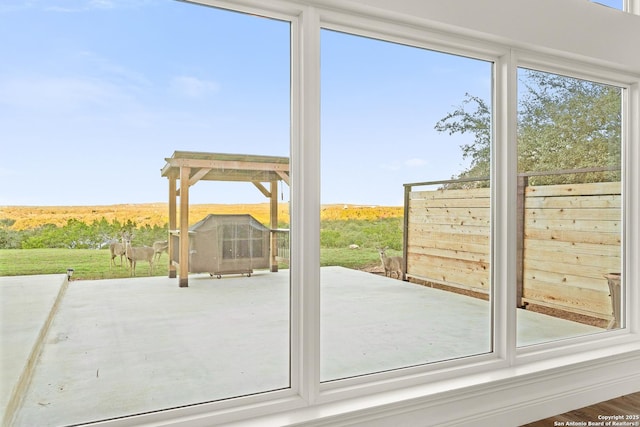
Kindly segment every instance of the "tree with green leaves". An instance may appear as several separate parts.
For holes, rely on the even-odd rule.
[[[612,86],[544,72],[522,69],[519,73],[519,98],[517,138],[518,148],[518,172],[551,172],[589,168],[610,167],[619,168],[621,156],[621,89]],[[463,158],[470,160],[470,166],[454,178],[487,177],[490,171],[491,111],[485,100],[466,93],[461,105],[435,124],[436,131],[452,134],[469,134],[472,139],[461,146]],[[534,178],[537,184],[563,183],[620,180],[619,172],[593,172],[586,174],[566,174]],[[465,186],[484,185],[473,183]]]

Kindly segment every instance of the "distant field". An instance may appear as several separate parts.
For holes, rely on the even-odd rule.
[[[322,232],[321,265],[339,265],[350,268],[378,271],[380,264],[376,246],[385,245],[398,248],[401,239],[402,207],[386,207],[343,205],[325,205],[321,207]],[[109,250],[81,249],[0,249],[0,276],[65,273],[68,268],[73,268],[75,279],[98,279],[128,277],[130,273],[127,267],[111,267]],[[131,219],[139,225],[162,226],[168,222],[166,203],[101,206],[65,207],[32,207],[18,206],[0,207],[0,221],[15,221],[11,227],[16,230],[32,229],[45,224],[65,225],[70,218],[89,224],[104,218],[108,221],[118,220],[123,223]],[[208,214],[249,213],[264,224],[269,224],[269,203],[238,205],[192,205],[190,212],[191,223],[195,223]],[[165,253],[155,266],[154,275],[166,275],[168,270],[168,258]],[[289,224],[288,204],[280,204],[279,224]],[[148,264],[138,263],[137,276],[149,276]],[[354,242],[362,248],[354,250],[347,247]],[[396,249],[390,255],[400,254]]]
[[[75,219],[89,224],[104,218],[109,222],[116,220],[122,223],[131,220],[139,225],[164,226],[168,221],[168,203],[149,203],[147,204],[133,204],[90,206],[0,206],[0,220],[11,220],[16,222],[10,228],[17,230],[21,230],[33,228],[46,224],[53,224],[61,227],[70,219]],[[403,217],[403,207],[341,205],[323,205],[321,209],[321,220],[349,220],[353,219],[364,220],[373,219]],[[191,205],[189,214],[191,223],[195,223],[209,214],[250,214],[264,224],[269,224],[269,203],[259,204],[202,204]],[[280,203],[279,208],[279,223],[289,223],[289,203]]]

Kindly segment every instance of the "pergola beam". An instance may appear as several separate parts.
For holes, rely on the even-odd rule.
[[[288,170],[287,173],[286,173],[282,171],[276,171],[276,172],[282,179],[287,185],[290,185],[289,180]]]
[[[262,183],[253,181],[253,185],[266,197],[269,198],[271,197],[271,193],[262,185]]]
[[[193,185],[201,179],[208,173],[209,173],[211,169],[209,168],[203,168],[199,170],[194,174],[194,175],[189,178],[189,185],[191,186]]]
[[[249,161],[225,160],[188,159],[182,158],[164,158],[167,162],[167,166],[172,167],[205,168],[223,170],[239,170],[285,172],[289,172],[289,164],[261,162],[256,163]]]

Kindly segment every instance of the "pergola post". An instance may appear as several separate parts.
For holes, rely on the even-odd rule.
[[[277,249],[277,232],[275,231],[278,227],[278,181],[270,181],[270,221],[271,235],[270,244],[271,272],[278,272]]]
[[[180,166],[180,212],[179,245],[179,287],[188,287],[189,257],[189,180],[191,168],[187,166]]]
[[[177,185],[175,177],[169,177],[169,222],[168,226],[169,230],[168,241],[168,255],[169,259],[168,276],[170,278],[176,278],[177,273],[176,271],[176,267],[173,261],[174,260],[177,249],[174,244],[171,232],[176,229],[177,223],[177,213],[176,208],[177,196],[176,185]]]

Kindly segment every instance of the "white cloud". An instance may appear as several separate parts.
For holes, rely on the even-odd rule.
[[[34,76],[26,76],[9,79],[0,79],[0,103],[17,107],[43,109],[53,109],[58,110],[79,108],[88,105],[103,105],[115,102],[121,102],[128,97],[120,88],[110,83],[95,79]]]
[[[390,171],[396,171],[407,168],[416,168],[421,167],[427,165],[427,161],[423,159],[417,158],[412,158],[407,160],[402,161],[398,160],[394,160],[387,163],[382,164],[381,167],[382,169]]]
[[[413,158],[405,161],[404,164],[408,167],[419,167],[427,165],[427,161],[424,160],[419,158]]]
[[[112,61],[110,59],[90,51],[80,51],[79,56],[82,60],[87,62],[91,67],[91,68],[99,71],[111,79],[115,79],[136,85],[144,86],[148,86],[150,83],[146,76],[140,72],[128,68]]]
[[[89,8],[108,9],[112,9],[116,7],[115,3],[113,1],[109,0],[90,0],[88,4]]]
[[[177,76],[171,81],[170,88],[173,93],[190,98],[200,98],[212,93],[218,92],[219,86],[216,82],[204,80],[190,76]]]
[[[393,161],[391,162],[382,164],[381,167],[382,169],[390,171],[395,171],[399,170],[403,167],[402,166],[401,162],[397,161]]]
[[[10,177],[17,174],[16,173],[15,170],[3,167],[0,166],[0,177],[5,178]]]

